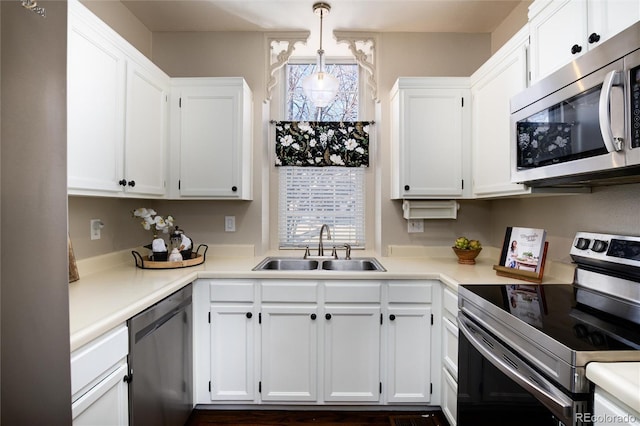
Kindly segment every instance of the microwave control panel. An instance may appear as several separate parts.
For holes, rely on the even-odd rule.
[[[630,90],[631,106],[630,110],[631,144],[632,148],[640,148],[640,66],[637,67],[630,70]]]

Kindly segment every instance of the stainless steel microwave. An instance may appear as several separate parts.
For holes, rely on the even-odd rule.
[[[515,96],[511,100],[511,180],[515,183],[524,183],[534,187],[557,186],[576,186],[636,182],[640,182],[640,23],[637,23]]]

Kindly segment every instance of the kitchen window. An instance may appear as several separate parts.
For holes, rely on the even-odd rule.
[[[279,168],[279,248],[299,248],[307,246],[313,247],[318,244],[320,227],[324,224],[329,225],[332,237],[328,245],[340,246],[347,243],[355,247],[365,247],[365,167],[311,167],[283,166]],[[315,63],[291,63],[286,66],[286,119],[292,121],[355,121],[358,117],[360,93],[359,88],[359,68],[357,64],[326,64],[326,71],[340,79],[340,89],[334,101],[325,108],[315,108],[303,94],[301,82],[305,77],[315,71]]]

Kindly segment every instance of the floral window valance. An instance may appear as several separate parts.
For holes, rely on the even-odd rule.
[[[353,122],[308,122],[280,121],[275,123],[276,131],[276,155],[275,166],[323,167],[328,166],[369,167],[369,130],[370,122],[359,121]]]

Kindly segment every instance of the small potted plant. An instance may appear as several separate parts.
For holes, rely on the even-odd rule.
[[[478,255],[482,249],[480,241],[476,240],[470,240],[463,236],[456,239],[452,248],[458,258],[458,263],[463,264],[476,264],[475,259]]]

